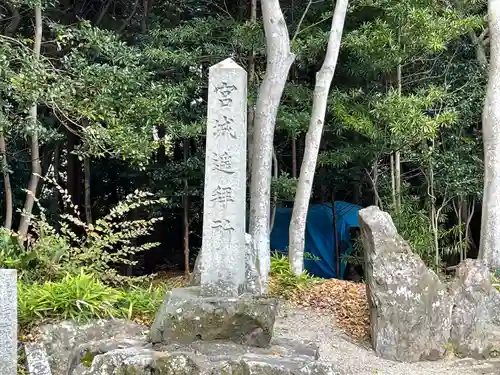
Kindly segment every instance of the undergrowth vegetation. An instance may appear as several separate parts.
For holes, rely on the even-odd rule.
[[[305,270],[301,275],[297,276],[291,270],[288,256],[275,251],[271,258],[271,267],[269,291],[272,295],[288,299],[297,293],[319,282],[321,279],[312,276]],[[311,255],[307,253],[304,257],[308,257]]]
[[[146,323],[150,322],[159,306],[166,290],[169,286],[165,283],[152,284],[151,277],[126,277],[118,274],[118,267],[125,265],[136,265],[130,256],[159,245],[151,242],[138,244],[138,239],[151,233],[153,226],[162,218],[154,217],[130,220],[127,215],[135,210],[152,211],[153,206],[165,203],[166,199],[152,199],[152,193],[136,191],[109,211],[107,215],[91,224],[81,221],[78,207],[72,204],[67,191],[56,185],[66,204],[67,212],[73,213],[60,215],[60,220],[55,222],[46,216],[44,208],[37,202],[38,214],[31,217],[32,230],[30,237],[23,239],[15,232],[0,228],[0,268],[12,268],[18,270],[18,307],[19,323],[23,331],[33,325],[48,321],[69,319],[81,321],[98,318],[123,318],[139,320]]]
[[[64,320],[69,319],[82,322],[98,318],[102,319],[113,318],[137,319],[143,322],[147,323],[152,319],[162,300],[167,286],[162,284],[146,287],[139,286],[117,287],[108,286],[91,274],[85,274],[82,269],[80,274],[74,275],[67,274],[61,281],[49,281],[42,283],[27,283],[22,281],[18,282],[18,316],[21,327],[27,328],[34,324],[54,320]]]

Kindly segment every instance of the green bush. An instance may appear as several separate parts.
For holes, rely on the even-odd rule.
[[[152,318],[162,301],[165,290],[163,285],[146,288],[135,286],[124,288],[114,288],[106,285],[91,274],[86,274],[82,271],[76,276],[68,274],[60,281],[49,281],[42,283],[27,283],[22,281],[18,282],[18,314],[21,327],[26,328],[33,324],[45,321],[70,319],[81,322],[99,318],[123,318],[132,319],[139,317],[147,320]]]
[[[305,270],[301,275],[297,276],[291,271],[290,266],[289,259],[286,255],[274,252],[271,257],[271,272],[270,293],[277,296],[285,298],[289,298],[300,291],[315,284],[319,279],[312,276]],[[306,253],[305,258],[310,257],[310,254]]]
[[[57,187],[72,214],[62,214],[59,224],[60,230],[56,231],[46,218],[44,208],[39,205],[40,214],[31,218],[33,235],[21,243],[17,233],[4,230],[0,231],[0,267],[17,269],[22,280],[37,282],[60,280],[68,274],[77,275],[82,269],[86,273],[95,275],[108,284],[120,284],[128,279],[118,274],[115,267],[122,264],[136,264],[130,260],[130,255],[155,247],[159,243],[148,243],[136,245],[136,239],[151,233],[154,225],[162,217],[154,217],[147,219],[127,220],[127,214],[135,210],[165,203],[166,199],[151,199],[152,193],[136,191],[114,207],[105,217],[96,220],[94,224],[86,224],[79,219],[80,214],[77,206],[70,204],[71,200],[63,188]]]

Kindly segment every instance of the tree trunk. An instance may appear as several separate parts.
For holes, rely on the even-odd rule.
[[[85,212],[86,224],[92,224],[92,215],[91,192],[91,166],[89,157],[85,155],[84,160],[84,196]]]
[[[391,183],[391,191],[392,199],[393,209],[397,210],[396,190],[395,170],[394,166],[395,162],[394,153],[391,153],[390,158],[390,163]]]
[[[333,17],[326,55],[322,66],[316,77],[316,82],[313,97],[313,105],[309,127],[306,138],[303,160],[301,166],[289,232],[289,251],[291,268],[295,275],[300,275],[303,271],[303,263],[306,220],[312,188],[327,106],[328,95],[333,78],[339,53],[343,30],[348,4],[348,0],[337,0]]]
[[[296,137],[294,136],[291,141],[292,151],[292,177],[295,178],[297,177],[297,154],[296,143],[297,145]]]
[[[187,178],[184,178],[184,183],[183,206],[183,215],[184,237],[184,256],[185,272],[185,276],[189,276],[190,272],[190,268],[189,259],[190,255],[189,240],[189,199],[188,182]],[[183,139],[183,155],[184,167],[187,168],[187,164],[189,156],[189,139]]]
[[[278,108],[290,68],[295,58],[290,49],[290,41],[287,26],[281,10],[279,0],[268,0],[262,2],[262,15],[266,40],[267,58],[266,74],[259,89],[255,111],[253,145],[259,152],[253,154],[250,195],[251,199],[250,206],[250,233],[253,238],[260,265],[259,269],[261,277],[260,293],[267,293],[268,275],[270,267],[270,234],[269,230],[270,218],[270,201],[272,157],[274,132]]]
[[[272,212],[271,216],[270,227],[270,232],[271,234],[274,227],[274,225],[276,214],[278,201],[278,197],[276,193],[273,196]],[[275,179],[277,179],[279,174],[279,170],[278,161],[275,149],[273,147],[273,155],[272,153],[273,161],[273,175]]]
[[[401,209],[401,169],[400,152],[399,150],[395,152],[394,163],[395,186],[396,204],[396,212],[400,215]],[[401,97],[402,93],[402,62],[400,57],[397,69],[397,80],[398,96]],[[401,46],[401,32],[399,27],[398,32],[398,46]]]
[[[54,216],[55,228],[58,232],[60,228],[59,217],[60,193],[58,187],[59,186],[53,186],[53,198],[51,204],[51,212]],[[60,185],[59,170],[60,172],[60,146],[58,142],[54,149],[54,157],[53,166],[54,180],[57,185]]]
[[[481,232],[479,252],[479,258],[484,259],[493,268],[500,268],[500,198],[498,194],[500,190],[500,0],[488,0],[488,16],[490,39],[490,50],[489,75],[483,114],[484,174],[484,188],[482,210]]]
[[[5,216],[4,227],[9,230],[11,230],[12,224],[13,209],[12,190],[10,182],[9,168],[8,167],[6,145],[4,133],[0,131],[0,167],[2,168],[2,172],[4,181],[4,186]]]
[[[39,150],[38,131],[36,128],[38,127],[37,120],[37,103],[33,103],[30,109],[30,118],[33,128],[31,138],[31,174],[28,186],[28,191],[25,202],[18,230],[18,233],[21,239],[25,238],[29,228],[30,218],[34,204],[35,196],[41,170]],[[40,57],[42,34],[42,14],[40,6],[35,6],[35,38],[33,51],[35,59],[35,63],[37,63]]]
[[[247,152],[248,156],[247,165],[248,182],[252,181],[251,180],[252,163],[253,153],[253,131],[254,113],[255,109],[252,104],[248,104],[247,111]],[[251,89],[255,81],[255,67],[256,53],[254,49],[253,49],[248,59],[248,87]],[[254,24],[257,22],[257,0],[251,0],[250,11],[250,22]]]

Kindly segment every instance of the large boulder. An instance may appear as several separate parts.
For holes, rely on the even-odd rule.
[[[411,362],[427,359],[437,359],[443,355],[450,337],[453,300],[447,291],[446,285],[440,281],[437,275],[426,267],[424,263],[417,255],[413,254],[409,246],[398,233],[389,214],[382,211],[377,207],[372,206],[359,211],[361,234],[365,255],[365,266],[373,348],[378,355],[384,358],[398,361]]]
[[[251,235],[247,233],[245,236],[245,266],[246,280],[244,292],[257,295],[260,294],[261,288],[260,282],[261,283],[259,263],[259,259],[256,253],[253,240]],[[190,276],[189,286],[200,286],[201,282],[201,264],[202,252],[201,250],[196,258],[193,270]]]
[[[275,298],[246,294],[237,298],[227,297],[209,297],[201,295],[199,287],[189,287],[187,288],[178,288],[168,292],[162,305],[158,311],[151,329],[151,342],[156,343],[175,343],[188,344],[198,340],[210,341],[215,340],[226,340],[237,343],[246,344],[253,346],[264,347],[268,345],[271,338],[277,310],[277,302]]]
[[[490,270],[484,261],[468,259],[461,263],[457,269],[456,277],[451,286],[451,291],[454,298],[454,306],[452,314],[452,320],[450,344],[456,354],[480,359],[490,357],[492,351],[500,349],[500,335],[498,323],[496,319],[500,305],[498,299],[498,292],[492,287]]]
[[[52,371],[52,375],[67,375],[69,371],[81,366],[77,359],[85,356],[88,354],[102,353],[112,349],[116,349],[131,346],[147,345],[147,340],[149,329],[146,327],[127,320],[98,320],[87,324],[81,325],[72,321],[65,321],[53,324],[47,324],[39,327],[37,338],[38,345],[41,345],[47,354],[50,367]]]

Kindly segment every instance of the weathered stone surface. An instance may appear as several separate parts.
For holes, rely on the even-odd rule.
[[[262,348],[245,345],[240,345],[229,342],[213,341],[199,341],[186,345],[176,343],[165,345],[155,345],[154,349],[161,352],[187,352],[200,353],[212,360],[230,360],[233,358],[247,354],[263,356],[274,356],[278,355],[282,357],[289,357],[306,360],[315,360],[319,359],[319,348],[315,343],[309,342],[302,342],[285,339],[272,339],[268,347]]]
[[[157,313],[151,329],[151,339],[153,343],[175,343],[188,344],[198,340],[210,341],[215,340],[228,340],[232,342],[264,347],[268,345],[270,341],[277,311],[277,300],[269,297],[259,297],[248,295],[244,295],[237,298],[225,297],[210,297],[202,296],[199,287],[191,287],[187,288],[178,288],[168,292],[162,305]]]
[[[209,68],[209,84],[207,122],[204,200],[203,219],[202,256],[200,260],[200,282],[202,294],[208,296],[228,296],[235,297],[243,293],[245,282],[245,221],[246,193],[247,103],[247,73],[231,59],[227,59]]]
[[[30,375],[50,375],[52,374],[49,363],[47,354],[42,344],[36,343],[26,343],[24,346],[26,361],[27,368]]]
[[[378,356],[389,359],[406,362],[411,362],[427,359],[436,359],[443,355],[450,336],[453,302],[452,297],[448,294],[446,285],[440,281],[437,275],[428,269],[420,258],[411,252],[409,245],[398,234],[389,214],[382,211],[377,207],[372,206],[359,211],[361,234],[365,255],[365,267],[367,278],[367,292],[370,308],[371,335],[373,347]]]
[[[13,269],[0,269],[0,374],[5,375],[16,375],[17,373],[17,311],[17,271]]]
[[[492,350],[500,350],[500,327],[495,324],[495,315],[500,307],[496,299],[497,295],[496,290],[492,287],[489,267],[483,261],[468,259],[461,263],[457,270],[456,277],[451,287],[454,298],[454,306],[452,314],[452,321],[450,342],[454,351],[459,355],[477,358],[486,358],[490,356]]]
[[[245,281],[243,293],[248,293],[256,295],[259,294],[260,289],[258,286],[261,281],[259,271],[258,259],[253,244],[253,240],[250,234],[245,234]],[[190,274],[189,286],[201,286],[201,262],[202,252],[200,251],[195,261],[193,272]]]
[[[223,375],[235,374],[244,375],[256,374],[267,375],[337,375],[335,374],[350,375],[344,371],[337,373],[333,364],[318,361],[316,356],[306,345],[303,349],[296,343],[288,348],[283,342],[281,346],[272,346],[267,349],[241,346],[236,344],[199,342],[186,346],[173,344],[156,351],[150,349],[136,348],[118,349],[96,356],[91,367],[78,375],[149,375],[153,373],[157,375],[196,375],[200,374]]]
[[[140,340],[144,341],[147,337],[149,330],[145,327],[129,321],[123,320],[100,320],[83,325],[79,325],[71,321],[66,321],[55,324],[49,324],[39,327],[40,334],[37,338],[38,342],[43,345],[48,355],[51,369],[53,375],[66,375],[70,365],[73,363],[75,354],[80,350],[81,346],[93,342],[100,342],[107,340],[123,342],[129,340]]]

